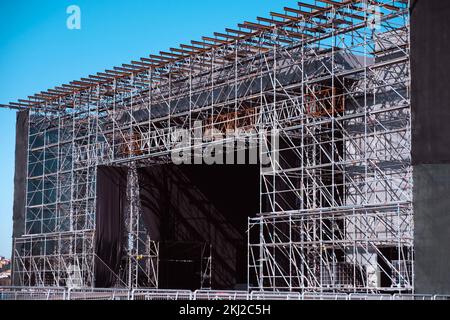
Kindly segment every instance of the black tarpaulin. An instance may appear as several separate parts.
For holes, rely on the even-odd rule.
[[[28,141],[28,121],[29,111],[21,111],[17,113],[16,128],[15,162],[14,189],[13,220],[13,239],[23,235],[25,230],[25,216],[26,194],[27,153]],[[16,278],[12,275],[13,285],[21,285]],[[12,256],[14,260],[14,247],[13,249]]]
[[[124,215],[126,203],[127,169],[123,168],[99,166],[97,172],[97,201],[96,210],[95,263],[95,286],[99,288],[108,288],[114,285],[118,281],[121,259],[123,253],[124,237]]]

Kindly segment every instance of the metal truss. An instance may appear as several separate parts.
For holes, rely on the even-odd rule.
[[[414,291],[412,185],[411,168],[409,3],[405,0],[324,0],[299,3],[299,8],[284,8],[284,13],[271,13],[271,19],[258,17],[258,23],[244,22],[234,29],[155,55],[37,94],[8,107],[30,110],[25,236],[15,239],[14,275],[22,285],[66,285],[80,281],[83,287],[93,286],[95,275],[93,270],[96,190],[96,169],[98,165],[121,165],[130,167],[129,213],[127,221],[127,268],[122,271],[128,287],[143,286],[139,279],[144,275],[148,279],[144,286],[158,288],[158,244],[152,242],[139,222],[139,203],[135,180],[137,167],[170,162],[170,153],[187,150],[179,144],[179,129],[187,130],[190,141],[202,150],[219,140],[194,141],[195,130],[226,132],[230,130],[279,132],[280,142],[276,145],[264,140],[271,153],[280,155],[268,166],[261,165],[260,210],[258,217],[249,219],[248,267],[249,289],[258,291],[409,292]],[[81,276],[72,279],[68,272],[75,265]],[[73,244],[69,246],[61,244],[62,239]],[[211,257],[204,263],[211,268]],[[49,246],[55,240],[59,245]]]
[[[158,288],[158,272],[159,244],[151,239],[148,233],[142,223],[140,223],[140,215],[141,207],[139,195],[139,183],[136,165],[133,161],[130,165],[127,178],[127,188],[128,213],[125,220],[125,226],[127,230],[126,238],[125,242],[127,255],[126,257],[124,274],[121,278],[126,278],[127,288],[136,288],[141,286],[151,288]]]

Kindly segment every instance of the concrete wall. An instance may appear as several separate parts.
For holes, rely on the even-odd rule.
[[[444,0],[417,0],[412,3],[411,31],[412,97],[412,122],[413,135],[412,144],[414,179],[415,251],[415,287],[416,293],[423,294],[435,293],[450,294],[450,91],[448,87],[450,80],[450,1]]]
[[[450,165],[445,164],[441,165],[418,165],[414,167],[414,199],[415,221],[415,283],[416,293],[426,294],[430,293],[437,294],[450,294]]]

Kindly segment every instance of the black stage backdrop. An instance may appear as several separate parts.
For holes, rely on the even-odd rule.
[[[95,250],[96,254],[95,263],[95,287],[102,288],[108,288],[112,286],[116,283],[119,272],[124,243],[124,214],[126,207],[126,197],[127,169],[115,167],[109,167],[99,166],[97,173],[97,193]]]
[[[22,111],[17,112],[16,129],[15,161],[14,192],[13,217],[13,239],[22,236],[25,230],[25,217],[26,195],[27,164],[28,130],[28,121],[29,111]],[[17,286],[21,285],[18,278],[13,276],[13,285]],[[14,261],[14,247],[11,258],[12,257]]]

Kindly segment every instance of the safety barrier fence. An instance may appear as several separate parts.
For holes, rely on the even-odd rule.
[[[343,293],[283,292],[255,291],[250,292],[244,291],[208,290],[199,290],[195,291],[181,290],[132,289],[134,290],[122,289],[82,289],[53,287],[51,288],[27,287],[0,287],[0,301],[5,300],[206,300],[210,301],[217,300],[234,300],[238,301],[251,300],[296,300],[300,301],[305,300],[386,300],[450,300],[450,295],[429,295],[397,294],[355,293],[347,294]]]

